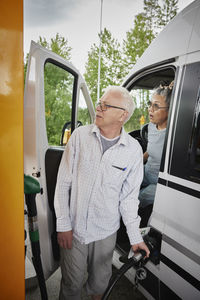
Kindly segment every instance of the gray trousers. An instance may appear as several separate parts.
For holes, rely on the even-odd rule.
[[[73,237],[72,245],[72,249],[66,249],[60,248],[61,258],[61,271],[62,275],[60,293],[59,300],[81,300],[81,292],[86,279],[86,275],[88,272],[88,277],[86,283],[84,287],[88,295],[101,295],[105,290],[108,284],[110,278],[112,274],[112,262],[113,252],[115,247],[117,234],[115,233],[105,239],[90,243],[86,245],[81,243]]]

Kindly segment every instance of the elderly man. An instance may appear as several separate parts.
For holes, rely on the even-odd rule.
[[[138,195],[143,175],[143,156],[141,148],[137,141],[127,134],[123,129],[123,125],[132,115],[134,108],[133,100],[127,90],[121,87],[109,87],[97,105],[95,124],[79,127],[73,133],[64,151],[58,174],[55,196],[55,208],[57,220],[58,243],[61,251],[61,267],[62,275],[60,295],[60,300],[81,299],[81,292],[84,282],[86,270],[89,274],[85,286],[87,294],[91,295],[94,300],[100,299],[107,286],[111,275],[112,259],[116,241],[116,233],[120,225],[120,216],[122,216],[134,253],[143,248],[149,257],[149,251],[142,238],[139,229],[140,218],[138,216]]]

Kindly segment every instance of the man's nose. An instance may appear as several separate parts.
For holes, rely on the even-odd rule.
[[[154,110],[152,105],[151,105],[148,107],[148,111],[154,111]]]
[[[102,111],[101,108],[100,104],[99,103],[96,107],[96,111]]]

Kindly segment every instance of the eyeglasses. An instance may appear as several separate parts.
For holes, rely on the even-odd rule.
[[[148,108],[152,108],[154,112],[155,111],[158,111],[160,109],[169,108],[169,106],[164,106],[166,107],[162,106],[159,106],[158,104],[150,102],[148,102]]]
[[[106,111],[108,107],[109,108],[113,108],[120,109],[125,111],[125,109],[121,107],[110,105],[103,102],[99,102],[95,105],[97,106],[95,107],[100,106],[101,110],[102,111]]]

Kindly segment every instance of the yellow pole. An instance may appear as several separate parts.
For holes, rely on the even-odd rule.
[[[0,3],[0,125],[0,220],[0,264],[1,268],[0,275],[0,298],[6,300],[14,299],[19,300],[25,299],[25,285],[24,281],[25,275],[24,246],[24,198],[23,175],[23,0],[1,0]]]

